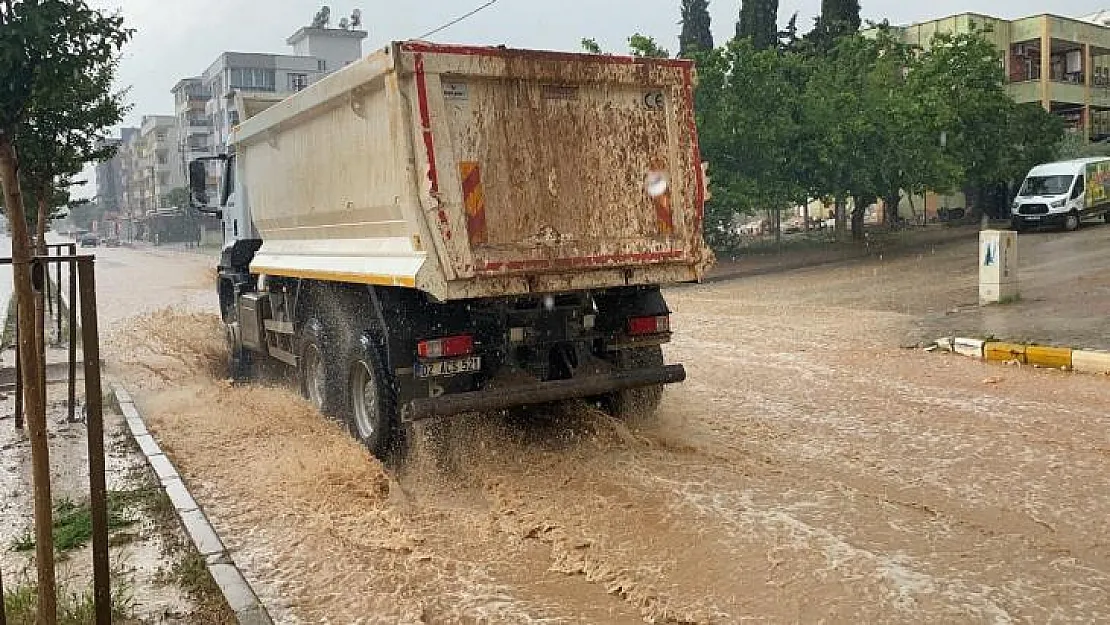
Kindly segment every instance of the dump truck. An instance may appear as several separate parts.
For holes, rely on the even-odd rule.
[[[673,336],[661,285],[700,281],[713,259],[701,235],[708,174],[700,158],[693,103],[695,68],[687,61],[434,44],[412,41],[393,43],[287,98],[236,96],[241,122],[232,130],[227,153],[189,164],[192,205],[223,218],[225,240],[216,287],[235,377],[245,377],[263,359],[291,366],[304,396],[325,414],[347,423],[352,434],[378,456],[388,452],[404,423],[585,397],[621,417],[655,412],[664,385],[685,380],[682,364],[665,365],[661,348]],[[209,197],[207,184],[216,169],[220,178],[218,197]]]

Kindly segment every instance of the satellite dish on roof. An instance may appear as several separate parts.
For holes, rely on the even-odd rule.
[[[345,17],[340,19],[338,25],[340,29],[345,30],[349,30],[350,24],[348,18]]]
[[[331,12],[330,7],[324,5],[315,15],[312,23],[312,27],[317,28],[326,28],[330,22]]]
[[[352,28],[360,28],[362,25],[362,17],[361,10],[356,8],[352,12],[350,19],[350,24]]]

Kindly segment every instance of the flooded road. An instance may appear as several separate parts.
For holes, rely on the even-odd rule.
[[[1104,378],[1004,367],[899,348],[911,337],[939,330],[946,311],[964,305],[975,284],[958,245],[924,257],[862,262],[669,290],[676,336],[666,358],[687,365],[689,381],[667,390],[658,424],[633,430],[583,405],[518,420],[485,416],[451,421],[450,471],[419,452],[402,470],[387,470],[279,382],[236,388],[223,381],[223,341],[208,280],[213,259],[183,254],[104,249],[98,268],[103,324],[116,332],[104,349],[115,371],[132,386],[158,436],[279,623],[401,623],[1084,622],[1110,621],[1110,549],[1105,540],[1110,513],[1110,383]],[[1110,237],[1110,228],[1077,234],[1089,246]],[[923,262],[945,275],[930,279]]]

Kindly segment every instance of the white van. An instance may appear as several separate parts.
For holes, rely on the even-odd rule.
[[[1013,228],[1019,231],[1035,227],[1049,225],[1060,226],[1069,231],[1078,229],[1083,219],[1101,217],[1110,224],[1110,157],[1081,159],[1038,165],[1030,171],[1012,205],[1011,216]]]

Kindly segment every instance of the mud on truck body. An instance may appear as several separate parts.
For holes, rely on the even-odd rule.
[[[217,290],[235,377],[246,377],[261,358],[293,366],[303,394],[325,414],[348,423],[352,434],[378,455],[385,454],[403,422],[577,398],[595,398],[616,415],[655,411],[664,385],[685,379],[682,365],[664,365],[661,346],[671,338],[669,311],[659,285],[700,280],[713,259],[701,236],[706,180],[698,149],[693,106],[693,66],[687,62],[404,42],[392,44],[284,100],[237,96],[243,120],[233,131],[228,154],[189,164],[194,206],[223,217],[225,239]],[[205,184],[220,169],[220,198],[208,198]]]

